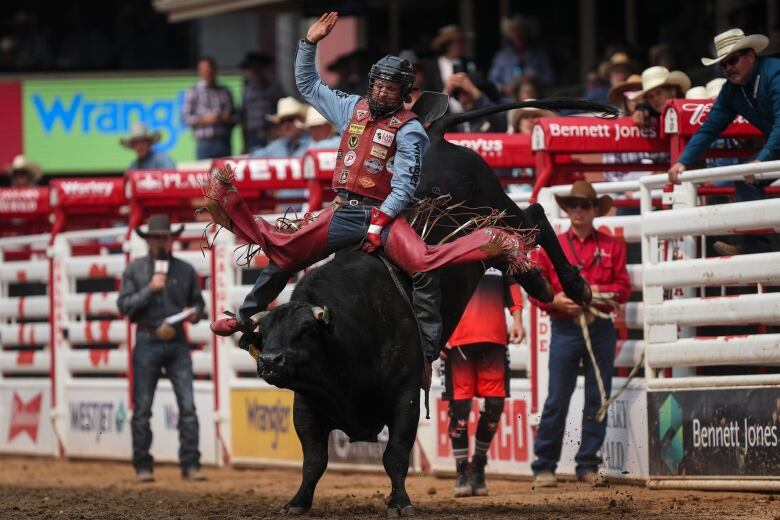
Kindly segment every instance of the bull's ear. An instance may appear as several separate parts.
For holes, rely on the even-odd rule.
[[[326,307],[313,307],[312,312],[315,318],[315,319],[323,321],[326,325],[330,325],[330,310]]]

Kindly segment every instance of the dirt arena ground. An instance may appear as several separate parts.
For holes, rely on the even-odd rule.
[[[144,485],[135,483],[129,464],[12,457],[0,457],[0,518],[137,519],[276,518],[279,507],[292,496],[299,482],[299,471],[292,469],[227,469],[205,468],[209,481],[196,483],[182,482],[175,466],[161,466],[156,469],[156,482]],[[533,491],[530,482],[493,479],[488,481],[492,496],[481,498],[452,499],[450,480],[410,474],[407,487],[417,508],[417,519],[451,518],[489,520],[518,519],[590,519],[613,518],[651,519],[728,519],[735,518],[780,520],[780,497],[762,494],[676,491],[653,491],[640,486],[614,485],[598,490],[579,490],[574,483],[564,483],[555,490]],[[320,483],[312,512],[304,518],[350,519],[385,518],[383,499],[390,485],[384,475],[328,472]]]

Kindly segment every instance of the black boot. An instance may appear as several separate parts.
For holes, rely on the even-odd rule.
[[[456,479],[453,492],[454,497],[466,497],[472,495],[472,486],[469,477],[469,464],[467,460],[456,462]]]
[[[483,454],[475,454],[472,459],[470,470],[470,482],[472,494],[475,496],[488,496],[488,491],[485,480],[485,467],[487,463],[487,456]]]
[[[417,273],[412,276],[413,289],[412,294],[412,300],[415,316],[419,324],[423,342],[422,346],[426,359],[431,360],[438,358],[442,332],[442,322],[440,310],[441,300],[441,293],[439,284],[440,278],[438,271]]]

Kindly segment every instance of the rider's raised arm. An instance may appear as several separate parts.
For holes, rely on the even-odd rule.
[[[393,163],[393,176],[391,182],[391,192],[380,207],[381,211],[393,218],[399,214],[411,201],[420,179],[421,165],[422,158],[429,144],[429,139],[421,124],[416,119],[408,122],[399,129],[397,137],[397,148]]]
[[[297,88],[303,97],[338,130],[339,134],[343,132],[351,118],[355,106],[361,96],[348,94],[338,90],[331,89],[323,83],[316,69],[315,61],[316,55],[316,46],[303,39],[298,42],[295,60],[295,76]]]

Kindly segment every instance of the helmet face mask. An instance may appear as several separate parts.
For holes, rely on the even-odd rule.
[[[403,107],[403,103],[409,96],[416,78],[410,62],[395,56],[388,55],[372,66],[369,75],[367,101],[373,117],[383,117],[391,114]],[[398,92],[395,96],[396,84]]]

